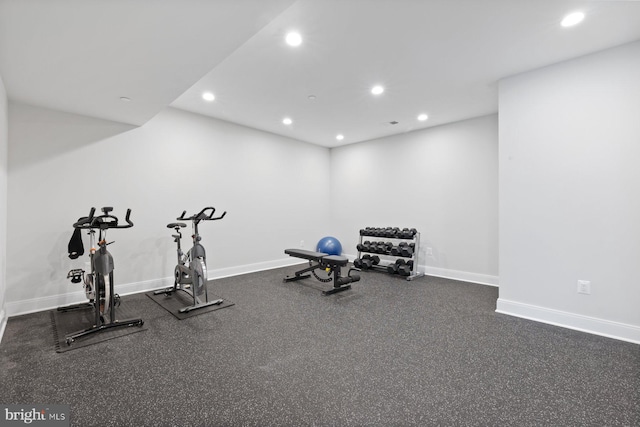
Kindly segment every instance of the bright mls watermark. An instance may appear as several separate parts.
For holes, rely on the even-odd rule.
[[[11,426],[20,426],[25,425],[43,427],[66,427],[70,426],[70,405],[10,405],[0,404],[0,427]]]

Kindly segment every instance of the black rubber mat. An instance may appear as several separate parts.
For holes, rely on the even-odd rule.
[[[185,313],[181,313],[180,310],[185,307],[193,305],[193,300],[191,296],[182,291],[174,292],[168,295],[162,293],[154,296],[154,290],[146,293],[147,296],[162,307],[168,311],[175,317],[181,320],[202,314],[207,313],[229,307],[236,304],[226,299],[219,305],[213,305],[193,310]],[[222,298],[209,293],[209,301],[217,300]]]
[[[132,334],[146,330],[146,323],[141,326],[122,327],[106,329],[78,339],[69,345],[65,342],[67,336],[91,327],[94,323],[94,311],[90,308],[67,311],[51,310],[51,319],[53,330],[56,352],[60,353],[75,349],[84,347],[116,338]],[[120,306],[116,307],[116,320],[137,319],[141,317],[136,313],[136,307],[126,303],[126,297],[122,297]]]

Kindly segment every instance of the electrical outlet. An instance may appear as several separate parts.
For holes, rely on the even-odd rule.
[[[577,292],[581,294],[590,295],[591,293],[591,282],[586,280],[578,280],[577,285]]]
[[[428,256],[433,256],[433,251],[431,247],[427,247],[426,250],[425,254]]]
[[[305,244],[304,240],[301,240],[300,243],[300,248],[304,248],[304,242]]]

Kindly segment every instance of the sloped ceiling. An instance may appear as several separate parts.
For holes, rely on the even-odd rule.
[[[0,72],[10,100],[75,113],[137,125],[143,124],[172,102],[292,4],[294,0],[92,0],[0,0]],[[121,97],[131,99],[124,102]]]
[[[505,77],[640,39],[640,1],[425,0],[262,0],[162,1],[0,0],[0,72],[10,100],[138,125],[170,106],[328,147],[362,141],[497,112],[497,82]],[[560,21],[565,14],[578,10],[585,12],[585,20],[577,27],[561,28]],[[299,47],[289,47],[283,39],[290,30],[298,31],[304,40]],[[369,90],[378,83],[385,87],[384,93],[374,97]],[[214,102],[201,99],[205,90],[214,93]],[[430,116],[425,122],[415,119],[421,112]],[[281,122],[286,116],[293,120],[289,126]]]

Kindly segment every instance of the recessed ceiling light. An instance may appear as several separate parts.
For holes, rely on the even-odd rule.
[[[214,94],[210,92],[205,92],[202,94],[202,98],[207,101],[213,101],[215,98]]]
[[[566,15],[561,22],[561,26],[566,27],[570,27],[578,24],[578,23],[582,22],[585,16],[584,13],[580,12],[573,12],[573,13]]]
[[[287,117],[282,120],[283,125],[284,124],[287,125],[291,125],[292,123],[292,119],[288,117]]]
[[[286,36],[285,40],[287,44],[294,47],[299,46],[302,42],[302,38],[300,34],[296,32],[289,32]]]
[[[339,133],[336,137],[336,139],[340,141],[344,139],[344,135],[340,134]]]
[[[384,87],[380,85],[376,85],[371,89],[371,93],[375,95],[378,95],[383,93],[384,91]]]
[[[428,119],[428,115],[426,114],[421,114],[416,118],[420,121],[426,121]]]

